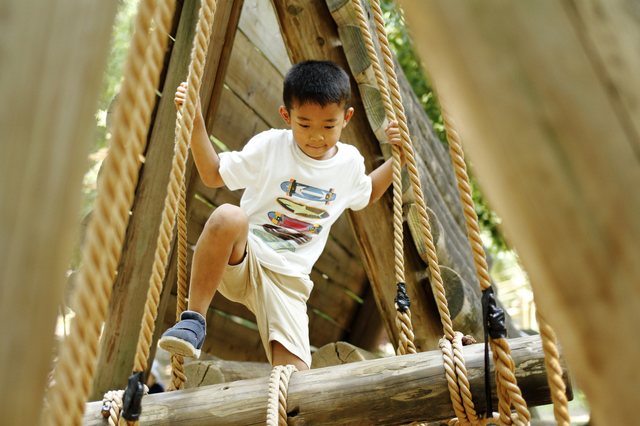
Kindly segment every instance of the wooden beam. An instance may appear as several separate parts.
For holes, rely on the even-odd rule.
[[[155,250],[158,232],[171,165],[175,134],[174,130],[176,111],[173,99],[176,87],[185,80],[189,62],[193,36],[198,15],[197,2],[186,2],[183,7],[164,87],[164,95],[161,99],[146,153],[146,161],[141,173],[121,259],[102,338],[98,361],[98,366],[91,397],[100,399],[106,390],[123,388],[133,368],[133,363]],[[233,9],[241,6],[230,0],[220,0],[217,6],[215,22],[202,83],[202,103],[205,108],[211,103],[217,105],[217,100],[211,95],[218,70],[224,72],[226,60],[222,60],[225,40],[229,25],[235,29],[238,21],[230,22]],[[190,180],[192,165],[190,161],[190,166],[185,175]]]
[[[288,425],[397,425],[452,418],[454,414],[440,351],[434,351],[398,357],[383,358],[294,373],[290,381],[288,391]],[[227,426],[244,426],[264,424],[266,419],[266,405],[268,390],[268,377],[147,396],[143,399],[141,422],[147,425],[188,424]],[[529,406],[549,403],[550,399],[539,336],[511,340],[512,353],[516,366],[516,376],[521,386],[523,395]],[[480,413],[484,410],[484,345],[478,344],[463,348],[464,355],[475,406]],[[102,419],[95,419],[95,413],[101,409],[101,403],[88,403],[84,421],[86,426],[102,424]],[[565,370],[564,380],[568,382]],[[493,396],[496,400],[494,385]]]
[[[15,384],[0,389],[0,416],[5,424],[38,424],[51,361],[57,317],[62,300],[63,286],[74,243],[80,203],[82,175],[86,171],[87,157],[94,136],[96,107],[102,84],[102,76],[109,50],[110,35],[117,4],[113,2],[87,1],[80,7],[72,2],[55,1],[37,4],[31,1],[10,0],[2,4],[2,59],[0,63],[0,91],[3,101],[0,107],[0,126],[2,133],[0,164],[0,313],[2,347],[0,357],[3,367],[0,376],[5,384]]]
[[[440,94],[458,124],[463,143],[488,200],[502,218],[504,228],[528,272],[538,304],[556,330],[579,386],[586,392],[595,424],[635,425],[637,421],[625,414],[636,410],[640,386],[640,341],[632,338],[640,327],[638,279],[640,272],[640,196],[640,130],[638,109],[640,96],[640,55],[636,47],[640,41],[637,9],[630,9],[628,3],[599,0],[584,2],[478,2],[402,0],[419,49]]]

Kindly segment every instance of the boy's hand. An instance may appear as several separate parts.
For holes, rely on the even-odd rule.
[[[185,101],[186,97],[187,86],[187,82],[182,82],[175,93],[174,102],[178,110],[181,108]],[[199,110],[200,108],[200,99],[198,95],[196,106],[196,109]]]
[[[400,148],[400,152],[401,166],[404,166],[405,162],[405,156],[402,143],[400,130],[399,129],[398,122],[394,120],[389,125],[385,131],[389,142],[392,145],[398,146]]]

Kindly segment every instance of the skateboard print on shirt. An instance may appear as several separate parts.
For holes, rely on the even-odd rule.
[[[260,238],[264,243],[275,251],[283,250],[287,250],[292,252],[296,252],[295,245],[291,241],[287,241],[280,238],[270,233],[263,230],[257,229],[252,229],[253,234]]]
[[[311,241],[311,237],[305,234],[288,231],[287,229],[282,227],[270,224],[261,225],[265,231],[285,241],[294,241],[300,245]]]
[[[283,197],[278,197],[276,200],[281,206],[290,212],[303,217],[313,219],[321,219],[329,217],[329,213],[325,210],[318,208],[299,203]]]
[[[336,194],[333,192],[333,188],[329,189],[328,191],[314,187],[301,183],[294,179],[288,181],[282,182],[281,187],[288,197],[296,197],[312,201],[316,201],[323,202],[327,205],[336,198]]]
[[[309,232],[315,234],[319,234],[322,230],[322,226],[318,224],[311,224],[288,216],[279,212],[272,211],[268,213],[268,216],[274,224],[296,231],[301,232]]]

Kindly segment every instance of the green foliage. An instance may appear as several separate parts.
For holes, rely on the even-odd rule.
[[[441,142],[448,145],[441,108],[423,64],[419,57],[404,19],[402,9],[397,6],[393,0],[381,0],[381,6],[384,16],[386,29],[391,48],[396,56],[403,71],[427,115],[433,123],[433,127]],[[489,237],[490,249],[494,253],[507,250],[507,246],[499,230],[500,218],[488,206],[482,195],[474,178],[470,174],[470,181],[472,189],[472,194],[480,226]]]

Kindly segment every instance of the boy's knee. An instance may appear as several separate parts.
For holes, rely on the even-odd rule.
[[[224,204],[215,209],[205,224],[205,230],[219,234],[230,234],[228,235],[238,234],[244,232],[248,232],[248,218],[245,212],[239,207],[229,204]]]

